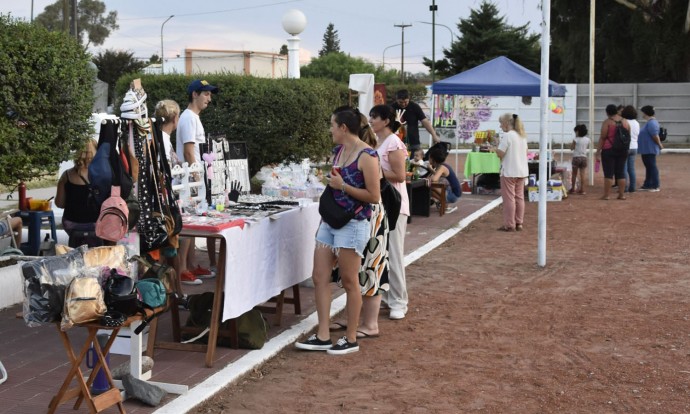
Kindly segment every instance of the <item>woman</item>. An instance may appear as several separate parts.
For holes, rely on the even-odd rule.
[[[68,246],[75,248],[86,243],[89,247],[102,246],[102,240],[95,236],[95,224],[99,215],[99,211],[87,207],[89,194],[88,168],[96,153],[96,146],[94,141],[89,138],[77,155],[74,161],[74,166],[63,173],[58,182],[55,203],[57,207],[64,209],[62,222],[65,230],[69,237]]]
[[[429,170],[431,174],[430,181],[436,183],[443,183],[446,187],[445,192],[446,202],[451,204],[456,202],[462,195],[460,182],[451,166],[445,162],[447,155],[445,151],[438,147],[433,147],[428,150],[430,168]],[[440,206],[441,189],[437,188],[432,188],[432,196],[436,201]]]
[[[369,122],[377,138],[377,145],[376,150],[379,156],[384,178],[397,189],[401,196],[401,205],[400,214],[395,225],[395,229],[390,232],[388,249],[389,255],[389,291],[384,293],[383,299],[390,309],[389,318],[395,320],[403,319],[408,309],[408,295],[406,287],[406,282],[404,262],[404,240],[406,232],[407,220],[410,214],[408,195],[405,182],[406,176],[405,162],[407,158],[407,151],[405,146],[395,133],[400,126],[400,121],[396,117],[396,111],[389,105],[376,105],[371,109]]]
[[[368,242],[363,253],[362,263],[359,280],[362,297],[361,321],[357,334],[357,339],[368,338],[374,338],[379,336],[378,318],[380,309],[382,294],[389,289],[389,266],[388,249],[389,231],[388,218],[382,202],[371,203],[372,213],[370,220],[371,230]],[[361,114],[360,130],[359,137],[371,147],[376,147],[377,143],[376,136],[369,125],[367,117]],[[331,332],[347,329],[347,322],[334,322],[330,326]],[[341,283],[337,266],[333,272],[334,282]]]
[[[625,163],[628,156],[628,152],[618,152],[613,150],[613,144],[616,132],[616,127],[619,122],[630,132],[630,125],[618,112],[616,105],[610,104],[606,107],[607,118],[602,124],[599,142],[597,146],[596,159],[601,162],[604,174],[604,195],[600,198],[603,200],[608,200],[614,179],[614,174],[618,191],[618,200],[626,200],[624,193],[625,189]]]
[[[495,154],[501,159],[500,180],[501,191],[503,202],[503,225],[497,230],[510,232],[523,230],[524,208],[524,190],[525,180],[529,174],[527,158],[527,141],[523,124],[516,114],[506,113],[499,117],[500,127],[504,133]]]
[[[663,148],[659,135],[659,125],[654,116],[656,112],[652,106],[647,105],[642,107],[643,118],[647,121],[644,127],[640,131],[638,139],[638,151],[641,155],[642,160],[646,170],[645,180],[640,190],[655,192],[660,191],[660,184],[659,173],[656,161],[657,156]]]
[[[179,122],[180,108],[176,101],[170,100],[162,100],[157,103],[155,109],[155,117],[165,119],[160,128],[164,145],[164,152],[169,164],[171,168],[179,163],[176,153],[171,144],[171,135],[177,128]],[[190,285],[202,284],[202,281],[189,271],[188,263],[193,260],[194,250],[190,247],[192,238],[184,237],[179,238],[179,249],[168,247],[161,250],[164,257],[172,258],[172,265],[179,277],[178,282]],[[181,292],[180,286],[176,286],[178,292]],[[185,252],[188,254],[176,254],[179,252]],[[192,259],[188,259],[191,255]]]
[[[336,229],[322,221],[317,232],[312,279],[315,287],[315,300],[318,318],[318,331],[305,340],[296,344],[297,348],[307,350],[325,350],[330,354],[346,354],[358,351],[357,331],[362,303],[360,286],[358,281],[362,255],[370,234],[371,203],[378,203],[380,199],[379,166],[376,152],[359,138],[360,124],[360,112],[347,107],[342,107],[335,110],[331,118],[330,130],[336,147],[334,151],[334,167],[328,180],[337,203],[348,210],[356,212],[356,216],[340,229]],[[330,284],[333,265],[337,262],[346,298],[347,325],[346,334],[333,345],[330,338],[329,329],[331,294]]]
[[[636,180],[635,161],[638,145],[638,138],[640,130],[640,125],[636,119],[637,115],[636,109],[631,105],[626,105],[621,112],[621,116],[627,120],[630,126],[630,131],[631,139],[625,168],[627,183],[626,192],[635,192],[636,186]]]

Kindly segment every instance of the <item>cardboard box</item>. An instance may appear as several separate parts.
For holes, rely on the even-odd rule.
[[[555,187],[549,186],[547,188],[546,201],[562,201],[565,189],[561,186]],[[538,187],[528,187],[528,202],[539,202],[539,191]]]

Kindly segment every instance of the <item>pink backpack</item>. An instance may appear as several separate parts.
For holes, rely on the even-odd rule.
[[[111,196],[104,201],[101,207],[100,214],[96,223],[96,235],[102,239],[115,242],[123,238],[128,230],[128,219],[129,211],[125,200],[120,197],[120,186],[111,186]]]

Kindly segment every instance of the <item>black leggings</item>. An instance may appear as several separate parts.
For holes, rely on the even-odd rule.
[[[622,153],[617,153],[610,149],[605,149],[601,151],[601,156],[604,178],[611,179],[615,176],[616,180],[626,179],[625,172],[625,166],[627,158],[627,151]]]

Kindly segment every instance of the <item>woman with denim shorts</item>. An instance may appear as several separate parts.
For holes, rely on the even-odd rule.
[[[295,344],[297,348],[307,350],[324,350],[331,354],[346,354],[358,351],[357,332],[362,302],[362,298],[358,279],[364,248],[370,237],[370,229],[371,203],[378,203],[380,199],[379,166],[377,152],[359,138],[361,116],[358,110],[347,107],[342,107],[335,110],[331,118],[330,130],[335,144],[333,169],[327,183],[332,189],[336,202],[347,210],[356,212],[356,216],[340,229],[336,229],[322,221],[317,232],[312,277],[315,289],[315,300],[318,318],[318,331],[305,340]],[[345,335],[333,344],[329,334],[331,295],[330,283],[333,265],[337,262],[343,287],[346,292],[347,329]]]

